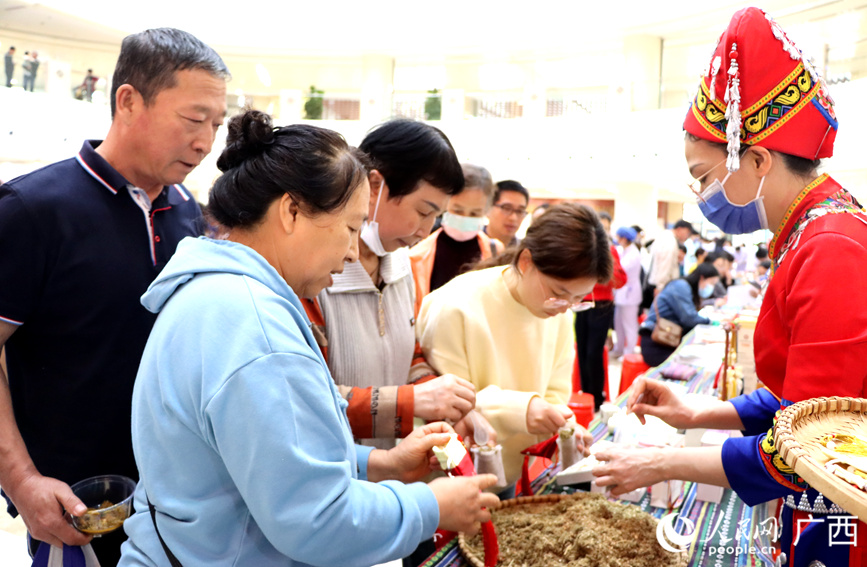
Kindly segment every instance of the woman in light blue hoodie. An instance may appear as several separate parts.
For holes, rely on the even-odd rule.
[[[133,394],[132,431],[135,455],[141,478],[135,494],[135,514],[124,523],[129,539],[123,546],[120,565],[247,566],[366,566],[405,556],[438,527],[471,532],[490,515],[482,508],[495,504],[496,496],[478,492],[496,481],[492,474],[470,479],[439,479],[428,485],[414,482],[430,471],[430,448],[445,443],[451,429],[443,423],[422,427],[389,452],[354,445],[342,399],[318,348],[299,297],[312,297],[331,283],[331,275],[358,258],[358,233],[367,215],[369,190],[363,157],[334,132],[302,124],[273,129],[268,115],[251,110],[231,120],[227,147],[217,163],[223,174],[211,189],[209,211],[228,231],[227,240],[186,239],[141,300],[147,309],[159,314],[144,353]]]

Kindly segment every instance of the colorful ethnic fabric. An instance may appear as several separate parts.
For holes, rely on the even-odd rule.
[[[772,91],[756,104],[742,112],[742,118],[740,134],[741,141],[747,144],[757,143],[771,134],[783,125],[806,105],[811,103],[819,93],[819,83],[814,83],[808,71],[799,63],[795,70]],[[727,123],[724,102],[717,100],[711,101],[709,92],[703,81],[692,107],[692,111],[699,122],[722,142],[726,141]]]
[[[843,213],[856,215],[858,219],[867,224],[867,212],[847,190],[842,189],[821,202],[807,210],[794,224],[779,252],[773,259],[772,274],[783,261],[787,253],[795,249],[799,243],[801,235],[810,223],[827,214],[839,214]]]
[[[831,156],[838,124],[826,86],[816,69],[773,19],[758,8],[747,8],[736,13],[722,35],[684,123],[685,130],[702,139],[727,144],[729,156],[727,165],[730,172],[738,169],[741,144],[755,145],[812,160]]]

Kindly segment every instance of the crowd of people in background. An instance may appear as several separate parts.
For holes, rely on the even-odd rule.
[[[39,68],[42,63],[36,50],[25,51],[23,60],[19,63],[16,62],[16,46],[10,46],[4,55],[5,87],[10,88],[19,83],[25,91],[33,92]],[[74,86],[71,93],[75,99],[92,102],[94,93],[97,89],[100,78],[93,73],[93,69],[88,68],[81,83]],[[15,77],[16,65],[21,67],[21,82],[17,83]]]
[[[226,113],[226,66],[214,50],[185,32],[163,28],[129,36],[123,42],[111,92],[112,125],[104,141],[86,141],[77,156],[0,186],[0,242],[33,242],[0,255],[0,345],[8,351],[8,379],[0,372],[1,485],[11,513],[25,517],[34,554],[50,546],[91,544],[105,565],[137,565],[177,557],[185,564],[222,561],[269,565],[288,557],[305,563],[326,552],[330,564],[367,564],[406,556],[433,536],[436,526],[471,532],[494,502],[485,487],[508,499],[520,474],[520,449],[570,423],[588,445],[591,440],[567,407],[576,357],[583,390],[604,403],[605,349],[613,358],[639,351],[649,365],[659,365],[676,349],[653,340],[654,327],[664,318],[687,330],[710,321],[700,309],[725,304],[728,288],[744,278],[760,293],[768,279],[767,251],[704,238],[683,218],[647,241],[640,226],[612,226],[611,214],[576,203],[541,203],[530,212],[531,194],[518,180],[496,181],[482,164],[461,164],[446,134],[429,124],[398,118],[374,127],[355,149],[336,132],[310,125],[275,127],[267,114],[250,110],[232,118],[205,216],[181,183],[209,152]],[[69,486],[80,479],[112,471],[140,480],[126,531],[95,540],[69,527],[63,510],[79,516],[85,509]],[[505,486],[489,476],[424,482],[431,450],[453,432],[503,444]],[[40,60],[33,50],[22,63],[24,89],[32,91]],[[98,79],[89,68],[80,88],[90,102]],[[14,46],[5,55],[6,87],[12,86]],[[352,547],[327,545],[339,536],[353,539]],[[58,280],[45,271],[49,264],[70,276]],[[216,534],[233,545],[209,546]],[[376,521],[382,529],[365,531],[366,521]],[[101,410],[83,418],[84,406]]]
[[[22,70],[21,83],[24,90],[32,92],[34,89],[35,80],[38,69],[41,63],[37,51],[33,50],[24,52],[24,58],[20,65]],[[10,88],[13,86],[14,73],[16,64],[15,59],[16,47],[10,46],[4,56],[4,67],[6,79],[5,87]]]

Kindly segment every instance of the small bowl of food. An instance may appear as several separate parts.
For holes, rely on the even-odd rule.
[[[72,516],[73,526],[81,532],[97,536],[114,531],[123,525],[125,519],[131,515],[133,495],[136,487],[136,482],[127,477],[118,475],[105,475],[89,478],[72,485],[71,490],[87,507],[87,511],[79,517]]]

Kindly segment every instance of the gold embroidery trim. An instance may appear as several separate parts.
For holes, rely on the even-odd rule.
[[[780,223],[769,245],[768,255],[773,259],[775,254],[775,247],[778,240],[782,235],[783,230],[799,205],[813,189],[828,179],[828,174],[823,174],[805,187],[792,203]]]

